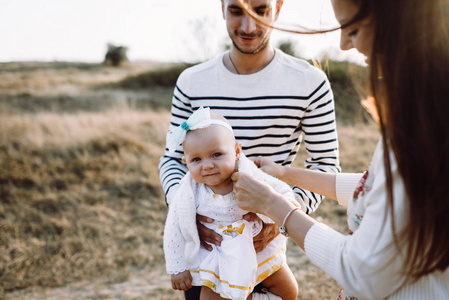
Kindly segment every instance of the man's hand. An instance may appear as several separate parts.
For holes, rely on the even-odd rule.
[[[185,291],[191,288],[192,286],[192,282],[193,280],[189,270],[187,270],[180,273],[173,275],[171,275],[172,287],[173,289],[177,290],[181,290]]]
[[[278,228],[276,224],[268,224],[264,223],[261,232],[253,238],[254,247],[256,252],[257,253],[258,253],[264,249],[279,233],[279,232]],[[253,221],[260,220],[260,219],[256,214],[252,213],[248,213],[244,215],[244,219],[248,221]]]
[[[214,250],[210,244],[214,244],[218,246],[221,246],[222,237],[219,234],[203,225],[201,222],[208,223],[212,223],[214,220],[210,218],[197,214],[196,216],[197,224],[197,228],[200,240],[201,245],[208,250],[210,251]]]

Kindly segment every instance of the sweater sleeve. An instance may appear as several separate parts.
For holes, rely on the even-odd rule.
[[[384,169],[379,166],[375,172],[376,176],[371,189],[364,200],[365,210],[359,227],[353,234],[346,236],[320,223],[314,225],[307,233],[305,239],[305,251],[311,261],[330,275],[352,296],[364,299],[383,299],[394,293],[403,283],[404,279],[402,273],[403,258],[393,243],[392,220],[386,208],[388,202],[385,189]],[[395,205],[394,209],[396,229],[399,233],[404,224],[404,195],[402,182],[396,172],[394,176],[394,189]],[[380,159],[377,164],[382,164]]]
[[[341,171],[339,159],[339,150],[336,126],[333,94],[326,76],[320,71],[316,70],[315,75],[310,77],[312,81],[309,85],[314,86],[314,90],[311,96],[309,104],[305,111],[304,116],[301,122],[301,126],[304,133],[304,144],[309,156],[305,162],[305,168],[322,172],[337,173]],[[318,194],[307,191],[294,186],[294,192],[299,195],[306,207],[306,213],[310,213],[316,210],[324,197]]]
[[[337,200],[339,204],[348,207],[348,202],[352,197],[356,187],[362,177],[363,173],[341,173],[336,175],[336,192]]]
[[[163,158],[162,156],[159,163],[159,176],[165,195],[167,205],[170,203],[179,185],[180,180],[184,177],[188,170],[186,166],[182,161],[182,158],[184,154],[181,145],[171,155],[166,147]],[[188,75],[184,71],[178,79],[173,95],[171,113],[171,118],[169,127],[169,131],[180,125],[183,122],[187,120],[192,113],[192,110],[189,97],[184,93],[188,88]]]

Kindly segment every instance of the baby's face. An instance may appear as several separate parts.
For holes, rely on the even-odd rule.
[[[225,128],[219,125],[211,125],[209,127],[188,132],[185,140],[183,146],[185,156],[184,158],[188,168],[194,180],[199,183],[204,183],[216,193],[221,194],[226,194],[232,191],[233,185],[232,181],[230,177],[234,171],[237,155],[240,151],[239,147],[235,142],[233,135]]]

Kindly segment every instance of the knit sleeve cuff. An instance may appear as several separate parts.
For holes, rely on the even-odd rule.
[[[309,230],[306,235],[304,243],[304,248],[307,255],[314,264],[332,276],[335,272],[335,251],[329,251],[329,249],[339,249],[345,240],[345,236],[324,224],[322,223],[315,223]]]
[[[349,201],[352,197],[355,189],[358,183],[364,174],[360,173],[337,173],[336,176],[336,193],[337,199],[340,205],[347,206]]]

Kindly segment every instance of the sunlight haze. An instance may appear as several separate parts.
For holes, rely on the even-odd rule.
[[[147,0],[78,0],[74,1],[52,0],[0,0],[0,33],[3,43],[0,55],[0,62],[17,61],[75,61],[98,62],[102,61],[106,52],[108,43],[128,47],[128,57],[132,60],[151,60],[171,62],[184,61],[199,61],[211,58],[221,52],[229,42],[221,12],[221,2],[217,0],[169,0],[165,1]],[[315,29],[335,27],[336,23],[329,0],[285,0],[278,24],[298,24]],[[326,51],[334,58],[341,59],[345,58],[357,62],[362,62],[363,58],[351,51],[343,54],[339,49],[339,32],[310,36],[293,34],[274,31],[272,37],[272,43],[275,47],[282,41],[289,40],[294,44],[297,55],[305,58],[318,57]]]

